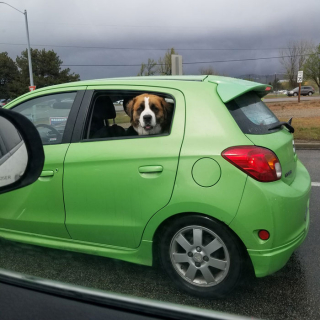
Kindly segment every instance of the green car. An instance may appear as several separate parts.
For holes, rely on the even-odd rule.
[[[305,239],[309,226],[309,200],[311,183],[309,174],[298,158],[293,143],[293,129],[290,123],[280,122],[261,100],[270,90],[270,86],[231,78],[212,76],[179,76],[173,77],[140,77],[83,81],[43,88],[19,97],[5,107],[25,115],[38,129],[44,145],[45,161],[43,171],[37,182],[24,188],[0,195],[0,237],[25,243],[103,256],[151,266],[159,262],[177,285],[189,293],[203,297],[221,297],[229,293],[246,273],[253,269],[258,278],[274,273],[285,265],[293,252]]]

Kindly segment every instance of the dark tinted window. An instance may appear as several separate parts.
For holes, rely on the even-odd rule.
[[[249,92],[236,98],[230,102],[226,103],[228,109],[242,131],[247,134],[266,134],[280,130],[281,129],[277,129],[269,130],[269,128],[279,121],[277,118],[261,99],[257,94],[253,92]]]

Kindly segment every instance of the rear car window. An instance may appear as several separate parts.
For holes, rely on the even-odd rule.
[[[248,92],[232,100],[226,104],[229,111],[235,120],[242,131],[246,134],[266,134],[281,130],[281,128],[269,129],[279,122],[278,118],[272,112],[255,92]]]

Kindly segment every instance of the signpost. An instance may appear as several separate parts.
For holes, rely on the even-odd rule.
[[[172,75],[181,75],[183,74],[182,65],[182,56],[180,55],[171,55],[171,63]]]
[[[300,103],[301,86],[301,84],[303,81],[303,71],[298,71],[297,79],[297,83],[299,83],[299,90],[298,99],[298,103]]]

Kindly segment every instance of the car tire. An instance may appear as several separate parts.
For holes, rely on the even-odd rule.
[[[298,96],[298,93],[295,92],[293,95],[296,96]]]
[[[313,96],[311,95],[314,93],[310,92],[308,94],[309,96]]]
[[[162,266],[176,285],[183,290],[195,296],[209,298],[222,298],[231,292],[241,280],[244,269],[248,266],[246,257],[243,246],[240,241],[232,231],[222,223],[210,218],[197,215],[188,215],[175,221],[167,226],[161,234],[159,256]]]

